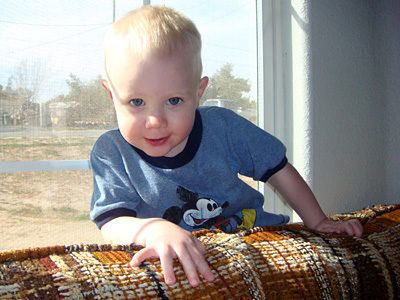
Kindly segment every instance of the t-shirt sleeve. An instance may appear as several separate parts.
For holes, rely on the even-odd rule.
[[[91,203],[90,216],[91,220],[100,228],[109,221],[115,218],[123,216],[136,216],[136,208],[140,199],[132,184],[130,179],[126,172],[124,162],[118,146],[104,138],[96,142],[91,152],[90,161],[93,174],[93,191]]]
[[[226,127],[228,130],[227,135],[228,137],[229,147],[232,151],[233,160],[231,163],[238,164],[237,168],[240,174],[250,177],[257,181],[261,181],[265,182],[273,175],[282,169],[286,165],[288,161],[286,157],[286,148],[282,142],[274,136],[263,130],[244,118],[230,111],[225,110],[224,114],[227,114]]]
[[[288,162],[288,160],[286,156],[285,156],[279,164],[275,167],[266,171],[264,175],[260,178],[260,182],[261,181],[265,183],[269,180],[269,178],[278,172],[285,167]]]

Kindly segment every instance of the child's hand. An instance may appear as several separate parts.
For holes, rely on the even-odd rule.
[[[359,220],[355,219],[352,219],[348,221],[334,221],[327,218],[325,218],[317,225],[315,229],[323,232],[327,232],[346,233],[351,236],[354,236],[361,237],[361,236],[363,232],[363,228]]]
[[[151,257],[156,257],[160,259],[161,265],[164,273],[164,277],[166,284],[170,285],[176,282],[173,266],[173,259],[177,258],[180,262],[191,286],[197,287],[200,283],[198,272],[209,282],[213,281],[215,278],[209,267],[207,262],[204,257],[205,247],[193,234],[168,221],[161,219],[154,219],[141,228],[143,231],[137,234],[144,237],[143,246],[145,247],[135,254],[130,264],[133,268],[139,266],[141,262]]]
[[[361,223],[356,218],[348,221],[335,221],[328,219],[320,207],[314,195],[309,187],[294,167],[288,162],[283,169],[273,175],[268,181],[285,199],[289,204],[299,215],[307,227],[325,232],[329,232],[346,233],[351,236],[361,237],[363,230]]]

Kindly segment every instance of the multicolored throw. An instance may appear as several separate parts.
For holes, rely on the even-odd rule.
[[[196,288],[191,288],[178,261],[174,264],[177,281],[176,285],[168,286],[164,283],[160,262],[156,259],[144,262],[139,268],[130,268],[128,263],[138,249],[134,246],[88,245],[56,246],[4,252],[0,253],[0,299],[214,299],[396,299],[400,299],[400,204],[388,206],[376,206],[352,213],[330,216],[334,219],[359,218],[364,226],[364,236],[360,238],[339,234],[328,234],[307,229],[300,224],[292,224],[287,226],[258,228],[233,234],[226,234],[219,231],[203,231],[196,233],[197,237],[207,245],[206,257],[216,277],[215,281],[211,283],[204,281]]]

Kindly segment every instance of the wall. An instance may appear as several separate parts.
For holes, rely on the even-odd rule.
[[[400,2],[396,0],[375,1],[371,0],[309,0],[292,2],[302,2],[303,11],[299,14],[306,15],[308,52],[306,56],[307,74],[308,111],[306,118],[309,123],[306,142],[309,152],[307,178],[323,209],[328,213],[349,211],[380,203],[399,203],[400,187],[399,181],[400,167],[400,126],[399,81],[400,75],[399,54]],[[297,102],[295,91],[292,100]],[[293,77],[294,86],[297,80]],[[297,62],[294,60],[294,70]]]
[[[380,58],[379,65],[379,70],[383,85],[382,92],[382,97],[386,102],[386,113],[385,117],[386,125],[386,146],[385,150],[386,158],[386,195],[385,200],[390,203],[400,203],[400,73],[400,0],[385,1],[374,3],[377,5],[378,27],[378,57]]]

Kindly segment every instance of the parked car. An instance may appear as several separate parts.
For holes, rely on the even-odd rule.
[[[249,120],[254,123],[256,123],[257,119],[257,114],[256,110],[252,109],[244,108],[242,103],[238,101],[234,100],[224,99],[207,99],[203,104],[202,106],[214,106],[223,107],[232,110],[238,114]]]

